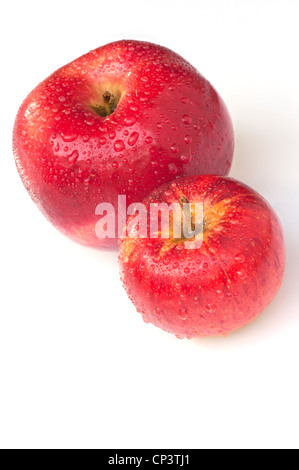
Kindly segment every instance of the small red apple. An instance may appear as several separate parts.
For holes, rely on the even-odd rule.
[[[169,238],[143,238],[136,236],[136,228],[133,223],[134,215],[128,219],[128,234],[120,243],[120,259],[121,276],[127,293],[144,320],[180,337],[191,338],[195,337],[225,335],[247,324],[259,315],[271,301],[281,285],[285,263],[285,255],[283,235],[280,223],[272,208],[257,192],[231,178],[205,175],[178,179],[153,191],[143,202],[149,214],[152,204],[166,203],[168,205],[184,200],[189,202],[191,209],[196,202],[203,205],[203,218],[202,245],[198,248],[188,249],[189,244],[194,242],[192,238],[187,237],[173,238],[170,233]]]
[[[66,235],[83,244],[99,247],[117,245],[117,239],[99,239],[94,232],[99,217],[95,214],[96,205],[103,202],[110,203],[117,209],[117,195],[126,195],[128,204],[141,200],[156,187],[179,176],[210,173],[227,174],[231,164],[234,144],[232,124],[225,105],[211,84],[180,56],[166,48],[145,42],[122,40],[96,49],[58,70],[36,87],[25,100],[19,110],[15,124],[13,142],[16,163],[21,177],[32,198],[48,219]]]

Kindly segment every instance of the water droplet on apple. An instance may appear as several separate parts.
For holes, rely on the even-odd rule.
[[[79,154],[77,150],[75,150],[68,156],[68,160],[69,164],[74,165],[77,160],[79,156]]]
[[[235,260],[240,263],[243,263],[245,260],[245,256],[242,254],[238,254],[235,256]]]
[[[182,120],[184,124],[190,124],[192,123],[192,119],[189,115],[185,114],[182,116]]]
[[[217,308],[214,304],[210,304],[210,303],[206,305],[206,309],[211,313],[215,313],[217,309]]]
[[[137,120],[137,118],[136,117],[132,115],[133,116],[129,116],[124,119],[124,122],[126,126],[131,126],[135,124]]]
[[[109,137],[112,141],[114,139],[116,135],[115,131],[111,131],[109,134]]]
[[[151,136],[147,136],[145,140],[146,144],[148,144],[152,143],[153,139]]]
[[[170,163],[168,166],[169,174],[172,175],[176,175],[178,170],[176,165],[174,163]]]
[[[173,144],[170,148],[172,153],[176,154],[178,152],[178,148],[176,144]]]
[[[189,155],[182,154],[180,158],[183,163],[186,164],[190,162],[192,157],[191,158],[191,154]]]
[[[114,168],[118,168],[119,166],[118,162],[116,161],[115,160],[112,164],[113,169]]]
[[[217,296],[221,299],[224,297],[224,293],[223,290],[219,289],[217,290],[216,291]]]
[[[71,134],[67,134],[61,133],[61,136],[64,142],[72,142],[76,140],[78,136],[76,136],[78,135],[73,133]]]
[[[185,97],[182,97],[180,100],[181,103],[185,104],[189,103],[189,98]]]
[[[100,132],[105,133],[108,131],[107,126],[103,124],[99,126],[99,128]]]
[[[82,141],[86,143],[90,140],[90,136],[88,135],[83,135],[82,140],[84,140]]]
[[[176,90],[176,86],[174,85],[169,85],[168,87],[169,91],[175,91]]]
[[[137,141],[139,137],[139,133],[135,132],[133,132],[130,136],[128,140],[128,144],[131,146],[133,146]]]
[[[186,144],[190,144],[192,141],[192,137],[190,135],[186,135],[184,138],[184,140]]]
[[[104,137],[100,137],[99,139],[99,143],[102,145],[104,145],[107,141],[108,140]]]
[[[130,110],[134,112],[138,112],[139,108],[137,105],[132,105],[130,108]]]
[[[163,313],[162,312],[161,308],[157,307],[154,309],[157,316],[159,316]]]
[[[188,311],[186,309],[182,308],[183,309],[179,309],[178,317],[182,320],[186,320],[188,316]]]
[[[241,269],[242,270],[238,270],[237,273],[238,277],[242,280],[245,280],[247,278],[247,274],[246,274],[245,270]]]
[[[91,118],[89,118],[85,120],[85,123],[90,126],[93,126],[95,124],[95,120]]]

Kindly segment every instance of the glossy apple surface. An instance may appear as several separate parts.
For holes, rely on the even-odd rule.
[[[36,87],[25,100],[19,110],[15,124],[13,142],[15,159],[21,177],[32,198],[48,219],[66,235],[83,244],[99,247],[117,245],[117,239],[99,239],[95,234],[95,225],[99,218],[95,213],[96,206],[101,202],[111,203],[116,207],[117,195],[126,195],[128,204],[140,201],[156,187],[179,176],[211,173],[227,175],[231,165],[234,144],[232,124],[225,105],[211,84],[184,59],[170,50],[160,46],[144,42],[123,40],[96,49],[58,70]]]
[[[143,201],[148,211],[151,203],[159,204],[163,202],[170,204],[179,201],[182,197],[192,203],[203,203],[203,234],[200,248],[188,249],[188,244],[193,240],[165,238],[132,238],[132,225],[127,237],[120,242],[120,264],[122,281],[129,297],[146,322],[150,322],[159,327],[182,338],[225,335],[247,324],[257,317],[271,301],[281,285],[285,263],[285,254],[283,234],[280,223],[273,210],[263,197],[247,186],[229,178],[216,176],[197,176],[179,179],[156,190]],[[128,224],[133,220],[133,216],[129,219]]]

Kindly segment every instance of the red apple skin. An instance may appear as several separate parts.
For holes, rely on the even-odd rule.
[[[95,234],[95,226],[100,217],[94,214],[96,206],[102,202],[112,203],[116,209],[117,195],[126,195],[128,204],[141,201],[156,187],[179,176],[199,174],[228,174],[233,156],[234,141],[232,124],[225,104],[210,83],[180,56],[168,49],[150,43],[128,40],[123,40],[106,45],[88,53],[56,71],[33,90],[21,105],[15,121],[13,145],[16,164],[24,184],[31,196],[45,216],[63,233],[79,243],[96,247],[109,247],[117,245],[117,239],[99,239]],[[102,95],[106,90],[121,98],[113,113],[105,117],[99,116],[94,110],[103,100]]]
[[[279,289],[283,278],[285,263],[284,239],[281,225],[272,208],[257,192],[231,178],[205,175],[179,179],[156,190],[143,201],[149,211],[149,203],[162,202],[169,204],[178,201],[182,194],[191,202],[199,202],[203,203],[205,228],[201,247],[196,249],[186,249],[185,243],[169,245],[169,241],[162,238],[126,238],[120,241],[120,253],[119,257],[122,281],[129,297],[146,322],[149,322],[181,338],[186,338],[226,335],[252,321],[267,307]],[[134,216],[128,219],[129,224]]]

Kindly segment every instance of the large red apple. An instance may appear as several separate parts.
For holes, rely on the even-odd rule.
[[[191,207],[190,216],[195,203],[201,203],[203,207],[203,221],[202,242],[200,247],[189,249],[194,240],[188,236],[174,237],[170,234],[173,227],[171,223],[169,238],[162,238],[161,234],[156,238],[138,236],[134,222],[134,215],[128,219],[128,236],[121,241],[120,256],[121,277],[128,295],[146,322],[150,322],[159,327],[180,337],[193,337],[225,335],[247,324],[259,315],[271,301],[280,287],[284,273],[285,257],[283,234],[280,223],[272,208],[258,193],[233,179],[217,176],[206,175],[178,179],[157,189],[143,201],[149,215],[151,204],[171,204],[182,201],[188,201]]]
[[[92,246],[110,246],[117,243],[117,239],[99,239],[94,232],[99,217],[95,212],[96,206],[101,202],[111,203],[116,207],[117,195],[126,195],[128,204],[141,200],[151,191],[162,183],[173,180],[176,176],[213,173],[227,174],[231,164],[234,144],[232,124],[224,103],[211,84],[180,56],[166,48],[145,42],[123,40],[96,49],[58,70],[36,87],[28,96],[20,108],[15,123],[13,143],[15,158],[20,175],[31,196],[48,219],[62,232],[80,243]]]

